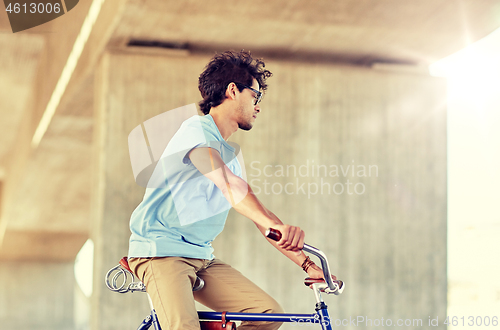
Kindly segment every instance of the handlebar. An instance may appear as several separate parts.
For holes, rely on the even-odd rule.
[[[342,280],[333,280],[332,277],[329,266],[326,256],[323,252],[316,248],[305,243],[302,250],[305,252],[310,253],[316,256],[320,259],[325,281],[326,281],[329,290],[325,290],[326,293],[332,293],[336,295],[340,295],[343,291],[345,286]],[[282,237],[281,233],[277,229],[270,228],[266,230],[265,236],[275,241],[279,241]]]

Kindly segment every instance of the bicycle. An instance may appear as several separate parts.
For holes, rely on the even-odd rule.
[[[295,322],[300,323],[304,322],[315,323],[319,323],[323,330],[332,330],[327,307],[322,298],[321,293],[340,295],[346,286],[342,280],[333,280],[330,271],[328,261],[325,254],[318,249],[310,245],[304,244],[303,251],[315,255],[320,259],[322,268],[324,275],[324,279],[317,279],[305,278],[305,285],[311,287],[314,293],[316,301],[315,309],[316,313],[310,314],[304,314],[282,313],[278,314],[256,313],[239,313],[199,311],[198,314],[201,323],[205,321],[222,321],[222,328],[226,327],[227,322],[232,321],[257,321],[280,322]],[[134,276],[127,263],[127,257],[123,257],[120,261],[118,265],[110,269],[107,273],[105,279],[106,286],[112,291],[120,293],[135,292],[135,291],[146,292],[146,287],[141,281],[133,282]],[[148,294],[148,299],[151,311],[149,315],[142,321],[137,330],[147,330],[153,325],[155,330],[161,330],[151,299]],[[281,233],[271,229],[267,229],[266,236],[276,241],[281,240]],[[203,280],[198,277],[193,286],[193,291],[201,290],[204,285]],[[123,282],[119,287],[117,282],[123,274]],[[132,282],[128,283],[128,275],[131,276]]]

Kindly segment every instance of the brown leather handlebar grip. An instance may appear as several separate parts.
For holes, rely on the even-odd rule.
[[[310,286],[315,283],[323,283],[326,281],[323,279],[317,279],[309,278],[309,277],[304,280],[304,284],[309,287]],[[333,282],[337,284],[340,291],[342,289],[343,285],[343,281],[341,280],[334,280]]]
[[[309,287],[310,286],[315,283],[325,283],[325,280],[321,278],[322,279],[317,279],[309,278],[309,277],[304,280],[304,284]]]
[[[266,237],[267,237],[275,241],[280,241],[282,236],[280,232],[279,231],[275,229],[270,228],[266,230]]]

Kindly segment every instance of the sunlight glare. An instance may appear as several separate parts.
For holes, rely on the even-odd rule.
[[[86,295],[84,296],[90,297],[92,293],[93,279],[93,269],[94,247],[93,241],[90,239],[88,239],[83,246],[77,255],[75,261],[74,268],[75,278],[78,285],[82,291]]]

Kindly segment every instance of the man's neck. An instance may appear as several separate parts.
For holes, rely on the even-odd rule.
[[[238,124],[234,118],[232,117],[232,113],[226,108],[221,106],[210,109],[210,114],[213,118],[215,123],[219,130],[224,140],[228,140],[231,135],[239,129]]]

